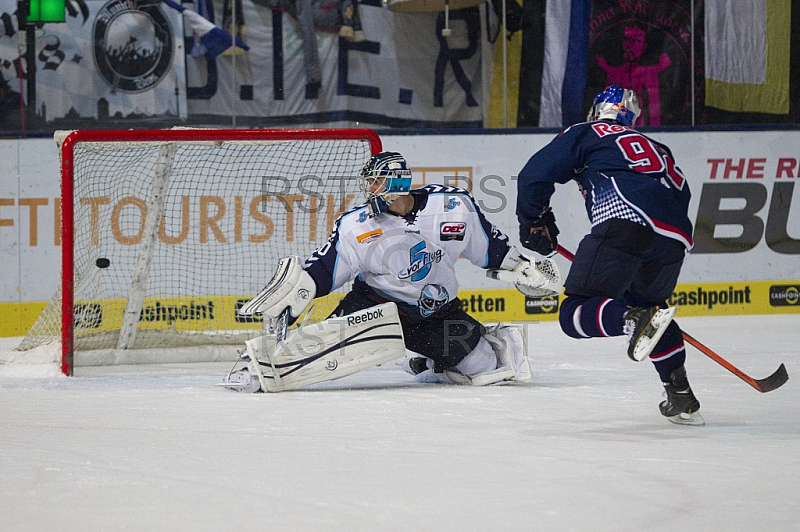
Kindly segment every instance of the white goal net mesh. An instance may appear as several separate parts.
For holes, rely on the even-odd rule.
[[[338,215],[362,201],[356,176],[373,151],[369,141],[304,138],[287,140],[260,138],[232,141],[204,141],[200,130],[189,140],[162,142],[75,142],[72,155],[74,182],[74,330],[74,350],[109,349],[145,349],[241,343],[262,332],[260,318],[239,317],[236,308],[260,290],[271,277],[280,258],[289,255],[307,256],[326,240]],[[18,349],[28,349],[60,339],[61,334],[61,286]],[[325,319],[347,287],[316,303],[309,320]]]

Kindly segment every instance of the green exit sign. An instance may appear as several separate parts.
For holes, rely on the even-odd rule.
[[[65,0],[30,0],[30,11],[27,20],[29,22],[65,22]]]

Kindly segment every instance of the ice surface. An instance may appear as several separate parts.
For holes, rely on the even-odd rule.
[[[662,390],[651,364],[630,362],[620,338],[579,341],[566,338],[553,322],[527,326],[533,381],[527,384],[475,388],[415,383],[393,363],[303,391],[252,395],[235,393],[213,386],[230,367],[226,364],[77,368],[76,377],[17,375],[0,377],[0,530],[127,530],[496,531],[500,530],[587,531],[787,531],[800,529],[800,409],[797,392],[800,381],[800,315],[680,319],[683,328],[751,376],[762,379],[785,362],[791,379],[780,389],[763,395],[690,346],[687,369],[707,423],[706,427],[673,426],[657,413]]]

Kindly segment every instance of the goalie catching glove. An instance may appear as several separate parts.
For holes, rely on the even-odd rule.
[[[250,316],[256,313],[261,313],[266,318],[274,319],[279,317],[284,310],[289,309],[290,321],[294,321],[299,317],[316,295],[316,284],[309,274],[304,270],[299,256],[291,256],[280,259],[276,273],[264,289],[240,308],[238,314],[244,316]]]
[[[556,263],[551,258],[546,258],[539,262],[533,261],[519,254],[516,249],[512,248],[505,260],[500,270],[488,270],[487,276],[494,279],[513,283],[520,292],[529,297],[536,297],[557,296],[562,292],[564,283],[563,277]]]

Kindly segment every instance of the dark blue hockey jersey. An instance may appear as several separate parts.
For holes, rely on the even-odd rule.
[[[593,226],[612,218],[625,219],[651,227],[655,232],[682,242],[690,250],[692,246],[692,224],[688,216],[690,193],[689,187],[680,169],[676,165],[668,147],[631,128],[609,121],[603,120],[576,124],[566,129],[547,145],[532,156],[519,174],[518,186],[517,217],[522,225],[528,225],[548,207],[556,183],[566,183],[574,178],[584,195],[586,209]]]

